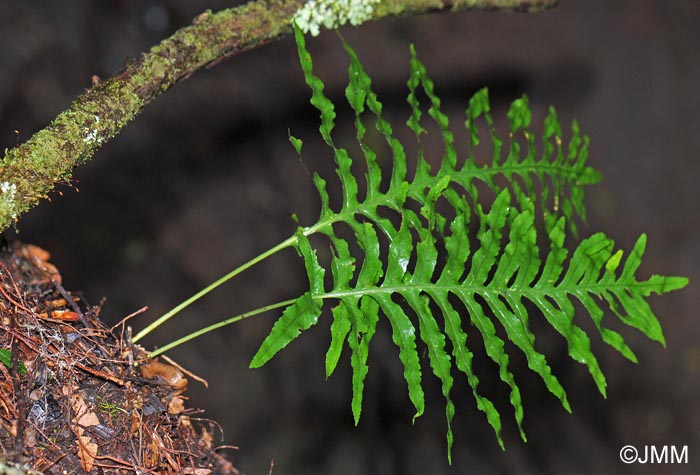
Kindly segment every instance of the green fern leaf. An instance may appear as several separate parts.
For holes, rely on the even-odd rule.
[[[341,302],[337,306],[333,308],[333,322],[331,326],[331,342],[326,355],[326,378],[330,377],[334,371],[340,358],[344,343],[352,327],[351,317],[349,313],[350,310]],[[354,273],[355,260],[350,254],[347,243],[342,240],[335,240],[333,248],[333,253],[331,265],[333,280],[338,288],[348,288]]]
[[[313,297],[310,292],[307,292],[295,300],[294,304],[286,308],[281,317],[275,324],[250,363],[250,368],[257,368],[262,366],[270,360],[275,354],[286,346],[300,335],[302,330],[305,330],[316,324],[322,309],[319,301]]]
[[[332,309],[333,319],[330,331],[331,333],[331,342],[326,355],[326,377],[330,377],[333,373],[339,361],[345,341],[352,327],[350,317],[347,309],[342,302]]]
[[[285,309],[282,316],[275,324],[251,362],[249,366],[253,368],[262,366],[278,352],[299,336],[301,332],[316,324],[322,309],[321,302],[312,296],[324,293],[323,283],[325,271],[319,264],[314,251],[306,237],[300,230],[297,234],[298,239],[296,247],[303,259],[306,268],[310,286],[310,291],[297,298],[294,303]]]
[[[603,326],[603,302],[625,323],[664,345],[662,330],[645,298],[685,287],[686,278],[655,276],[640,282],[636,277],[647,239],[643,234],[625,261],[611,239],[600,232],[582,241],[570,255],[565,245],[567,229],[576,235],[575,217],[585,221],[583,187],[599,181],[599,173],[586,165],[588,140],[574,123],[568,149],[564,151],[560,124],[552,108],[544,123],[543,155],[538,158],[533,133],[529,130],[531,116],[526,97],[513,102],[508,113],[510,127],[507,153],[503,156],[504,143],[494,131],[486,89],[472,96],[465,124],[469,133],[469,155],[460,163],[448,121],[424,67],[411,47],[411,73],[408,83],[411,114],[407,124],[419,140],[424,133],[418,91],[420,87],[430,102],[428,114],[439,127],[445,151],[436,172],[419,149],[414,177],[408,179],[406,151],[382,115],[382,106],[371,87],[371,81],[352,49],[343,41],[350,60],[349,83],[344,94],[354,112],[357,137],[366,165],[366,193],[360,198],[352,160],[347,150],[333,143],[334,105],[324,94],[322,81],[314,75],[311,59],[300,31],[294,28],[305,80],[312,90],[312,103],[321,113],[321,137],[332,149],[344,198],[338,211],[331,208],[324,178],[313,176],[322,203],[319,219],[314,225],[298,229],[295,246],[304,261],[311,289],[286,308],[250,364],[259,367],[317,321],[325,300],[334,301],[331,340],[326,357],[326,374],[330,377],[338,363],[346,340],[351,352],[353,417],[359,423],[370,342],[380,318],[387,318],[403,369],[409,397],[419,417],[425,409],[419,346],[425,346],[431,371],[439,379],[446,405],[448,458],[454,440],[451,425],[456,410],[451,399],[454,368],[465,374],[479,410],[484,413],[502,447],[500,414],[491,401],[479,393],[479,379],[472,367],[473,354],[468,345],[467,322],[477,330],[470,337],[481,337],[487,356],[497,364],[500,378],[508,387],[517,425],[524,440],[521,393],[509,366],[510,359],[504,340],[497,335],[496,325],[502,327],[508,340],[523,353],[530,367],[567,411],[571,410],[564,390],[537,346],[530,324],[532,306],[565,340],[570,358],[586,366],[602,395],[607,384],[590,344],[589,336],[574,322],[574,299],[579,300],[591,317],[602,340],[631,360],[637,360],[621,335]],[[367,114],[374,118],[374,126],[392,150],[391,173],[387,184],[375,152],[365,142]],[[317,233],[330,238],[332,287],[324,289],[325,270],[318,261],[307,236]],[[474,152],[479,143],[478,119],[485,121],[495,153],[490,164],[477,165]],[[477,195],[478,180],[495,193],[490,205]],[[339,225],[349,226],[359,251],[337,233]],[[536,215],[543,214],[545,234],[537,233]],[[478,228],[475,239],[469,236],[471,220]],[[297,152],[301,153],[301,140],[290,138]],[[506,186],[497,184],[496,176],[505,178]],[[521,135],[524,147],[515,137]]]

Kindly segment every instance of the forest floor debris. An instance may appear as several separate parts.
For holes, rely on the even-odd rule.
[[[151,361],[142,347],[131,343],[125,321],[109,329],[99,319],[101,305],[89,305],[81,298],[63,288],[59,271],[49,262],[50,254],[37,246],[14,243],[0,251],[0,446],[0,469],[5,473],[60,475],[77,473],[124,474],[186,474],[191,475],[240,474],[231,462],[215,448],[215,438],[221,437],[221,429],[216,423],[203,417],[202,411],[186,407],[187,372],[170,361]]]

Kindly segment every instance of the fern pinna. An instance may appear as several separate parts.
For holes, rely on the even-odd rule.
[[[586,308],[603,340],[633,362],[637,359],[620,334],[603,326],[603,302],[626,324],[636,328],[653,340],[664,343],[663,331],[644,297],[681,288],[688,282],[685,278],[654,276],[643,282],[634,278],[646,244],[642,235],[622,266],[622,251],[613,251],[613,241],[600,232],[582,241],[571,254],[564,245],[567,231],[575,233],[574,214],[584,218],[583,187],[598,181],[598,173],[586,165],[587,138],[581,136],[575,122],[567,149],[562,145],[561,127],[552,108],[544,124],[543,154],[538,159],[533,134],[527,129],[532,118],[525,97],[514,102],[509,110],[510,134],[507,153],[502,152],[502,142],[494,131],[486,89],[471,98],[465,123],[469,133],[469,155],[460,163],[449,126],[431,82],[412,48],[408,102],[413,110],[407,124],[419,140],[424,131],[418,95],[419,87],[430,101],[429,114],[441,130],[445,150],[440,167],[433,171],[419,150],[415,174],[408,179],[406,151],[382,115],[382,105],[371,88],[371,82],[353,50],[343,42],[351,62],[346,97],[356,116],[355,127],[366,166],[366,193],[360,198],[349,151],[335,145],[331,135],[335,118],[334,104],[323,93],[323,83],[314,73],[303,35],[296,29],[299,56],[306,81],[313,93],[311,102],[321,113],[320,134],[333,152],[344,199],[338,211],[331,209],[325,180],[316,174],[313,179],[321,200],[320,218],[314,225],[297,229],[295,245],[306,266],[310,289],[286,308],[254,357],[250,367],[260,367],[318,320],[326,301],[333,302],[330,346],[326,355],[327,376],[334,371],[346,342],[351,354],[353,396],[351,406],[355,421],[359,422],[370,344],[381,315],[389,320],[417,418],[424,412],[422,373],[416,338],[426,346],[430,367],[441,383],[446,403],[448,454],[454,440],[450,426],[455,410],[450,398],[454,367],[466,375],[478,408],[483,412],[501,444],[501,418],[491,401],[480,394],[467,339],[467,326],[477,329],[489,358],[498,365],[500,377],[510,389],[510,399],[523,440],[521,398],[502,339],[496,334],[496,324],[503,327],[507,336],[526,356],[529,367],[539,375],[548,389],[570,410],[565,391],[535,345],[535,335],[529,330],[527,301],[566,339],[570,358],[586,365],[602,395],[607,385],[585,332],[574,323],[574,297]],[[394,157],[388,184],[377,162],[377,155],[365,142],[364,116],[373,115],[376,128],[385,139]],[[491,164],[477,165],[472,150],[480,143],[475,120],[482,118],[488,124],[494,151]],[[317,232],[330,238],[332,288],[324,286],[325,269],[319,262],[308,236]],[[362,252],[354,257],[348,242],[337,234],[337,225],[349,225]],[[478,195],[477,180],[488,186],[496,195],[487,212]],[[543,213],[546,239],[539,239],[534,215]],[[469,223],[476,220],[476,241],[470,240]],[[438,210],[437,201],[449,203],[450,215]],[[401,219],[391,221],[381,210],[391,210]],[[493,178],[503,176],[509,186],[501,187]],[[301,140],[290,138],[297,151],[301,152]],[[381,234],[389,243],[382,257]],[[519,132],[524,137],[525,147],[514,138]],[[539,179],[539,192],[535,192],[534,178]]]

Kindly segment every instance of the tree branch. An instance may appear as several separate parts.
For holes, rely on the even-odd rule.
[[[52,190],[55,184],[69,182],[74,168],[90,159],[103,144],[110,140],[146,106],[160,94],[203,67],[235,54],[260,46],[289,34],[293,15],[305,4],[305,0],[259,0],[213,14],[209,11],[197,16],[191,25],[181,29],[127,65],[111,78],[95,85],[74,101],[70,108],[57,116],[47,127],[33,135],[27,142],[6,152],[0,164],[0,233],[15,222],[20,215],[33,207]],[[370,19],[374,20],[386,17],[411,15],[439,11],[484,10],[535,12],[553,7],[558,0],[382,0],[374,4]]]

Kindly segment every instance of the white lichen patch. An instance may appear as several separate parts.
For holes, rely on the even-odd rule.
[[[0,183],[0,214],[7,216],[11,219],[15,219],[18,213],[16,200],[17,192],[16,184],[5,181]]]
[[[86,134],[83,140],[86,143],[91,144],[98,143],[100,146],[103,140],[99,137],[97,129],[84,128]],[[99,124],[100,120],[100,116],[94,115],[95,125]]]
[[[347,23],[356,26],[363,23],[371,18],[374,6],[381,0],[310,0],[294,14],[293,19],[299,27],[305,33],[309,33],[313,36],[317,36],[320,32],[321,26],[330,29],[334,29]]]
[[[92,143],[97,142],[98,138],[97,131],[95,130],[86,129],[86,135],[84,139],[83,138],[84,142],[92,144]]]

